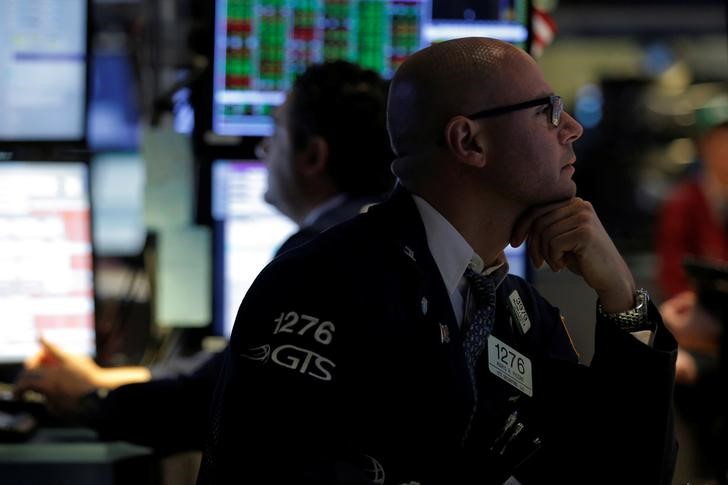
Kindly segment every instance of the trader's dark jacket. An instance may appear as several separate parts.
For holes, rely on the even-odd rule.
[[[498,288],[495,336],[531,360],[533,377],[532,398],[490,373],[486,352],[478,362],[478,410],[466,436],[474,398],[461,347],[462,338],[438,269],[427,247],[423,225],[410,194],[399,188],[390,200],[273,261],[260,275],[241,304],[213,404],[208,443],[198,483],[282,483],[309,484],[344,483],[501,484],[512,476],[522,483],[670,483],[676,451],[671,410],[676,345],[653,306],[649,315],[658,327],[653,349],[604,321],[598,321],[595,357],[590,367],[580,366],[558,311],[523,280],[510,275]],[[516,290],[533,326],[524,336],[517,331],[506,300]]]
[[[198,355],[193,358],[179,359],[152,368],[154,380],[148,382],[126,385],[112,391],[101,400],[96,393],[86,396],[78,419],[81,423],[96,429],[103,440],[123,440],[151,447],[160,454],[202,449],[207,428],[207,417],[216,381],[222,367],[223,354]],[[324,211],[311,224],[304,226],[286,240],[277,251],[277,256],[308,242],[322,232],[357,215],[366,207],[383,199],[383,195],[364,195],[360,196],[348,196],[339,204]]]

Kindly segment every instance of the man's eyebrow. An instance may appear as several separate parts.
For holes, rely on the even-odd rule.
[[[550,92],[541,92],[535,96],[534,97],[533,99],[547,98],[553,96],[554,94],[554,92],[552,91]]]
[[[533,99],[538,99],[549,98],[552,96],[554,96],[554,92],[552,91],[546,93],[542,92],[534,97]],[[533,107],[534,109],[538,109],[538,110],[542,109],[545,105],[538,105]]]

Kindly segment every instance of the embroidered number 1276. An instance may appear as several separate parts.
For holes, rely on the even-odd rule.
[[[323,345],[327,345],[331,343],[335,329],[334,323],[327,321],[320,322],[318,318],[303,314],[299,314],[292,311],[290,313],[282,312],[279,317],[275,319],[276,326],[273,333],[275,334],[282,333],[295,333],[302,336],[315,328],[313,338]]]

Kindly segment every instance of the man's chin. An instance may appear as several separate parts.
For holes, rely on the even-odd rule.
[[[577,193],[577,187],[576,183],[572,180],[570,180],[570,187],[568,193],[569,193],[569,197],[567,198],[572,198],[576,197]]]
[[[568,182],[561,192],[560,197],[556,200],[561,200],[574,198],[577,193],[577,187],[575,182],[570,178]]]
[[[282,203],[282,201],[269,191],[266,191],[263,196],[263,200],[268,204],[274,208],[281,214],[288,218],[293,220],[292,214],[286,208],[285,204]]]
[[[554,203],[568,200],[572,199],[576,197],[577,189],[576,184],[570,180],[568,186],[565,186],[558,191],[559,192],[555,191],[543,198],[537,205],[545,205],[550,203]]]

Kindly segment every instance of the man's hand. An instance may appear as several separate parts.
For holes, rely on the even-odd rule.
[[[686,291],[678,294],[661,304],[659,309],[665,325],[678,342],[680,346],[686,349],[712,355],[717,355],[720,342],[721,326],[718,320],[706,311],[698,302],[696,294],[692,291]]]
[[[631,272],[603,227],[590,203],[578,197],[567,200],[531,208],[516,222],[511,238],[511,245],[518,246],[527,238],[529,258],[537,268],[545,262],[555,271],[566,268],[583,278],[588,285],[596,291],[605,312],[612,313],[626,311],[634,307],[635,283]]]
[[[34,391],[44,395],[47,399],[50,411],[58,415],[67,416],[73,413],[81,397],[98,388],[112,389],[127,383],[148,381],[151,377],[148,369],[141,367],[101,368],[88,356],[72,354],[64,351],[55,345],[41,339],[41,350],[25,362],[25,368],[15,383],[14,392],[18,396],[27,391]]]
[[[16,382],[14,391],[16,395],[20,395],[29,390],[43,394],[46,398],[51,412],[58,415],[67,415],[71,413],[82,396],[98,387],[97,382],[97,375],[101,370],[92,359],[86,356],[70,354],[45,340],[41,340],[41,350],[25,362],[25,368]]]
[[[691,385],[695,383],[699,377],[699,373],[696,361],[691,354],[678,346],[678,351],[676,363],[676,383],[686,385]]]

